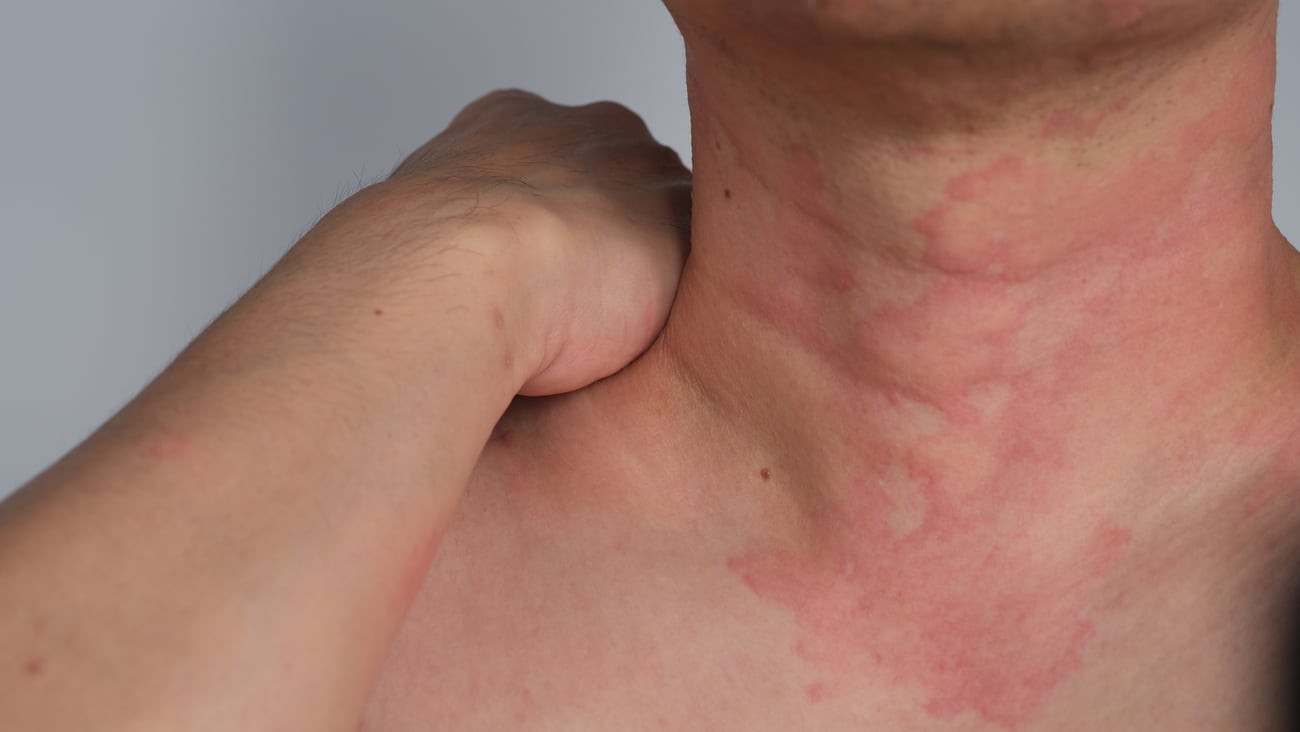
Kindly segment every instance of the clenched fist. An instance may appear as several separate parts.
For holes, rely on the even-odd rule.
[[[398,259],[399,268],[448,267],[446,257],[485,257],[500,263],[490,271],[506,277],[515,297],[507,299],[517,311],[504,313],[527,369],[521,393],[535,396],[571,391],[618,371],[642,352],[658,334],[667,318],[689,243],[691,176],[674,151],[656,142],[636,113],[610,101],[577,107],[559,106],[524,91],[497,91],[463,109],[447,129],[409,156],[386,182],[360,194],[364,204],[340,207],[355,216],[385,218],[386,237],[365,237],[372,247],[392,247],[376,256]],[[417,289],[403,283],[401,291],[418,298]]]

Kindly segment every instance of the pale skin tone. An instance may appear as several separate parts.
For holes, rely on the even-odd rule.
[[[921,3],[752,4],[671,2],[686,40],[695,150],[694,246],[664,335],[628,370],[577,394],[511,409],[478,465],[464,517],[409,618],[370,707],[370,729],[419,729],[432,718],[458,729],[569,728],[577,718],[591,728],[943,730],[1279,729],[1285,723],[1277,689],[1300,526],[1295,493],[1300,487],[1300,264],[1271,221],[1270,140],[1275,5],[1268,3],[1033,3],[962,3],[968,15]]]
[[[691,254],[661,334],[674,257],[630,258],[625,273],[647,272],[638,324],[605,359],[573,325],[578,295],[608,276],[560,276],[593,256],[473,257],[552,274],[549,299],[526,287],[416,288],[375,276],[348,285],[303,336],[272,348],[258,338],[340,271],[323,242],[410,240],[409,188],[347,207],[169,373],[140,403],[0,512],[0,595],[37,598],[0,622],[25,645],[3,704],[55,729],[93,719],[164,728],[349,728],[365,703],[363,729],[1267,730],[1285,724],[1275,685],[1300,529],[1300,263],[1270,220],[1269,130],[1275,2],[966,2],[955,9],[902,0],[815,3],[669,1],[686,39],[695,155]],[[380,293],[400,310],[465,314],[470,323],[425,343],[374,310]],[[668,225],[681,205],[652,193],[638,199],[658,226],[625,251],[680,252]],[[642,165],[644,191],[682,178],[667,165]],[[501,224],[467,228],[455,217],[489,253],[500,249]],[[564,229],[640,231],[613,214]],[[255,340],[247,367],[212,369],[213,355],[242,352]],[[524,178],[527,155],[503,155],[497,175]],[[428,180],[449,156],[415,157]],[[438,225],[423,252],[455,235]],[[550,397],[506,402],[520,388]],[[427,273],[423,257],[392,269]]]
[[[472,104],[447,131],[409,158],[387,182],[363,191],[326,217],[266,278],[206,332],[143,394],[82,445],[0,507],[0,596],[11,599],[0,612],[6,659],[0,670],[0,709],[8,727],[27,730],[354,730],[384,654],[436,550],[490,430],[516,393],[551,394],[581,387],[620,368],[647,347],[667,316],[686,244],[689,174],[672,152],[654,143],[635,114],[611,104],[565,109],[524,93],[506,92]]]
[[[1081,708],[1140,717],[1170,686],[1124,698],[1106,686],[1124,672],[1168,677],[1171,662],[1180,691],[1240,683],[1234,699],[1167,704],[1151,727],[1248,729],[1265,721],[1247,689],[1265,690],[1267,641],[1245,629],[1267,627],[1293,553],[1300,472],[1297,256],[1270,222],[1269,137],[1275,9],[1270,3],[1129,3],[1043,3],[1023,16],[990,3],[978,13],[1003,41],[996,52],[978,45],[984,22],[972,17],[958,39],[920,8],[908,32],[931,33],[954,46],[886,46],[871,13],[908,19],[902,3],[841,3],[821,18],[854,41],[799,49],[798,21],[749,29],[702,3],[678,3],[690,61],[696,149],[696,251],[686,271],[665,351],[706,403],[712,429],[735,436],[735,464],[766,465],[779,487],[764,505],[794,533],[756,540],[727,562],[756,596],[788,611],[798,628],[798,655],[819,673],[805,691],[816,706],[853,705],[854,697],[883,686],[909,689],[924,722],[903,715],[897,726],[1060,729],[1084,719]],[[1174,626],[1155,633],[1169,596],[1199,597]],[[746,263],[759,240],[767,244],[761,264]],[[1226,592],[1235,598],[1229,609],[1209,600]],[[718,333],[744,333],[718,346]]]

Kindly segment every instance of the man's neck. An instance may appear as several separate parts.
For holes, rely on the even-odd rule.
[[[1013,474],[1124,486],[1165,477],[1222,443],[1202,444],[1204,425],[1237,431],[1243,442],[1278,435],[1254,410],[1295,370],[1300,319],[1293,252],[1271,224],[1271,106],[1274,70],[1272,18],[1258,11],[1176,48],[1097,50],[962,73],[960,59],[903,59],[898,66],[840,80],[825,59],[790,60],[686,31],[695,152],[696,204],[694,247],[664,343],[681,372],[736,431],[758,424],[773,456],[805,456],[799,471],[835,499],[855,465],[861,480],[909,457],[908,472],[1002,491]],[[1002,89],[995,105],[960,95]],[[922,69],[942,74],[928,87]]]
[[[740,501],[745,550],[729,566],[756,595],[786,608],[803,630],[796,651],[824,679],[806,688],[810,703],[830,699],[860,683],[886,683],[916,692],[927,715],[942,721],[969,714],[997,728],[1020,729],[1048,713],[1049,703],[1084,664],[1093,636],[1138,643],[1098,618],[1162,612],[1147,586],[1194,596],[1181,625],[1144,637],[1122,674],[1176,658],[1226,664],[1247,653],[1239,635],[1192,638],[1200,627],[1244,627],[1259,619],[1226,616],[1214,593],[1238,593],[1242,608],[1271,606],[1256,591],[1281,552],[1257,519],[1290,505],[1300,482],[1295,400],[1300,392],[1300,264],[1271,221],[1272,17],[1262,10],[1196,36],[1193,47],[1095,49],[1018,65],[924,56],[837,76],[835,59],[784,56],[686,28],[695,156],[694,247],[665,334],[626,383],[645,392],[638,415],[678,413],[668,434],[697,472],[680,481],[715,502]]]

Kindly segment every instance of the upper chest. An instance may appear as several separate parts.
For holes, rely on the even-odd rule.
[[[798,638],[779,613],[767,616],[705,540],[665,529],[658,533],[582,507],[550,503],[555,497],[518,496],[499,483],[466,500],[391,651],[369,709],[367,729],[391,732],[430,728],[455,730],[646,729],[796,729],[810,675],[790,650]]]
[[[536,472],[524,462],[487,460],[479,471],[388,659],[368,712],[366,729],[389,732],[432,728],[458,730],[704,729],[1007,730],[1056,729],[1071,706],[1093,713],[1152,713],[1151,724],[1166,729],[1240,729],[1245,702],[1207,710],[1194,707],[1212,697],[1194,692],[1241,682],[1240,633],[1205,634],[1206,623],[1248,620],[1247,614],[1178,615],[1202,600],[1189,594],[1175,613],[1165,606],[1171,584],[1129,597],[1119,610],[1092,602],[1092,586],[1044,571],[1017,596],[977,586],[883,586],[887,573],[856,567],[844,571],[785,561],[779,552],[754,565],[749,545],[717,527],[723,518],[698,505],[636,500],[654,493],[657,477],[634,465],[571,458]],[[1113,678],[1140,675],[1150,659],[1179,658],[1180,678],[1137,695],[1121,695],[1114,711],[1097,706],[1096,697],[1112,699]],[[1215,725],[1179,726],[1192,716]],[[783,564],[779,588],[768,569]]]

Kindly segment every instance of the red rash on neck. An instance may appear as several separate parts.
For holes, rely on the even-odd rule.
[[[1105,0],[1104,9],[1107,21],[1112,28],[1119,30],[1135,25],[1145,19],[1150,12],[1144,3],[1133,0]]]
[[[1259,137],[1268,126],[1247,119],[1263,94],[1268,48],[1247,62],[1221,102],[1159,147],[1134,153],[1120,166],[1059,185],[1057,164],[1027,154],[1005,156],[951,176],[935,203],[911,221],[935,278],[912,297],[860,311],[827,305],[868,287],[833,243],[841,228],[824,201],[826,184],[815,164],[800,157],[791,168],[800,193],[791,203],[806,219],[788,232],[817,242],[794,256],[779,252],[793,287],[773,289],[739,280],[737,293],[748,310],[825,363],[842,365],[875,393],[856,432],[841,436],[847,453],[856,456],[850,485],[820,519],[828,529],[813,548],[756,551],[731,558],[728,565],[757,596],[788,609],[802,632],[796,651],[822,675],[804,691],[810,703],[824,703],[860,683],[884,680],[903,692],[917,693],[926,713],[943,720],[971,714],[1007,730],[1031,723],[1088,657],[1100,587],[1134,539],[1119,510],[1083,512],[1082,529],[1061,537],[1053,532],[1063,511],[1081,511],[1078,489],[1090,477],[1088,460],[1076,446],[1101,439],[1096,412],[1080,402],[1103,383],[1123,383],[1117,368],[1152,379],[1180,354],[1199,354],[1180,383],[1153,382],[1152,391],[1170,395],[1166,418],[1173,418],[1227,370],[1224,329],[1259,316],[1262,299],[1223,303],[1170,300],[1194,297],[1203,275],[1228,261],[1212,242],[1241,239],[1239,211],[1257,191],[1237,179],[1219,180],[1196,162],[1226,149],[1268,153]],[[1104,127],[1105,115],[1070,111],[1045,118],[1041,138],[1093,139]],[[937,427],[899,437],[889,409],[919,403],[938,414]],[[1060,311],[1072,314],[1044,332],[1036,329],[1045,282],[1050,282]],[[1120,25],[1141,19],[1140,5],[1117,3],[1113,20]],[[907,382],[909,363],[925,363],[924,383]],[[1178,312],[1181,320],[1137,318]],[[1141,338],[1170,341],[1148,349]]]
[[[1089,584],[1113,566],[1130,536],[1117,527],[1099,528],[1088,545],[1073,549],[1073,557],[1036,557],[1029,530],[996,538],[976,531],[981,520],[1007,521],[1013,517],[977,515],[949,496],[919,469],[913,477],[926,485],[925,493],[933,499],[921,528],[902,538],[894,537],[883,520],[859,518],[862,535],[876,535],[870,552],[845,547],[829,554],[811,570],[797,557],[774,555],[735,558],[729,564],[755,593],[789,607],[805,633],[796,651],[826,676],[807,689],[809,701],[820,702],[847,688],[856,679],[882,677],[892,683],[923,690],[925,711],[944,719],[972,711],[991,723],[1013,730],[1032,720],[1058,685],[1081,666],[1094,629],[1087,616]],[[1048,509],[1041,507],[1017,518],[1028,523]]]

